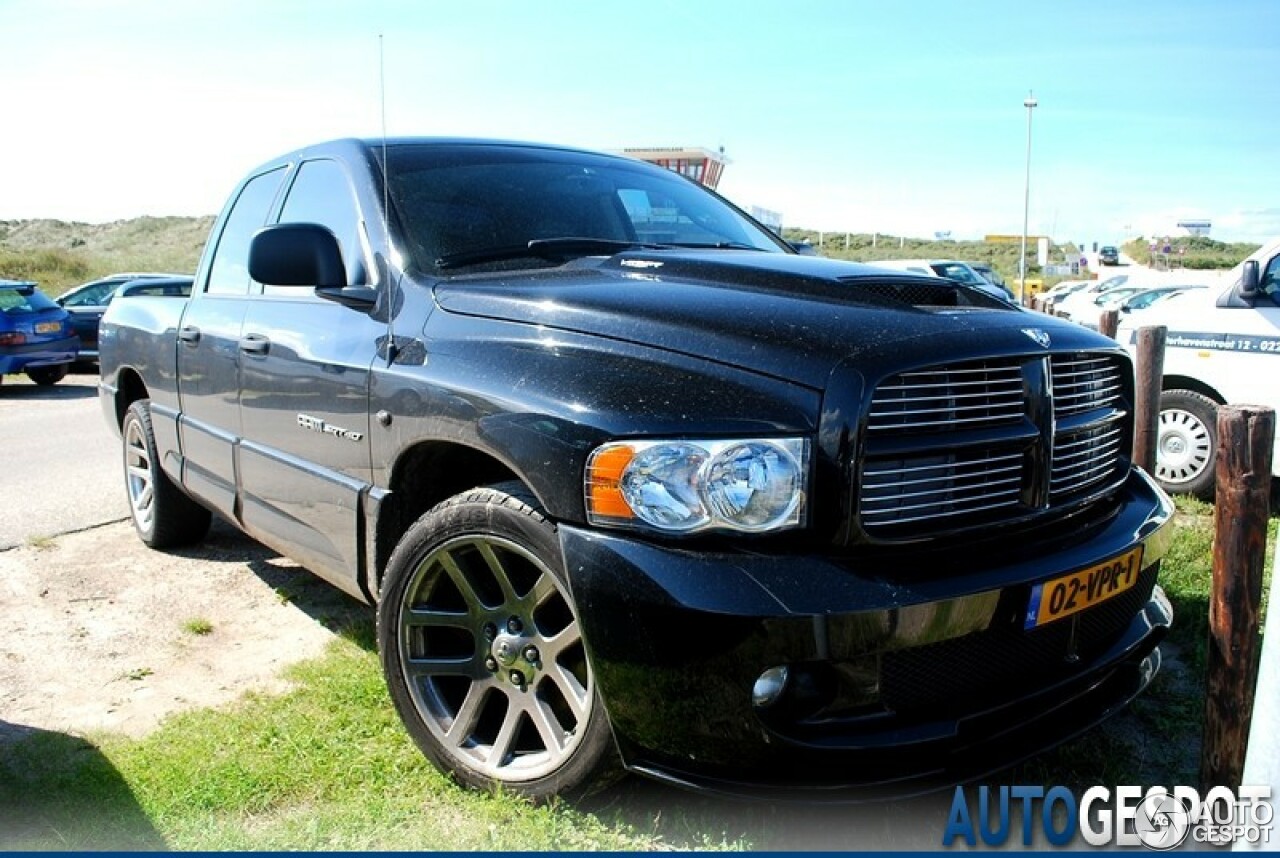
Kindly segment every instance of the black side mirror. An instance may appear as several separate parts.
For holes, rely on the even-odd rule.
[[[1247,298],[1252,298],[1258,295],[1260,279],[1260,266],[1256,260],[1248,260],[1244,264],[1240,283],[1238,289],[1241,296]]]
[[[327,227],[311,223],[288,223],[264,227],[255,234],[249,248],[248,265],[250,276],[260,283],[277,286],[334,287],[340,288],[346,285],[347,277],[338,240]]]

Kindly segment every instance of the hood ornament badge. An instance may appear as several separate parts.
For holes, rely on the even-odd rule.
[[[1050,347],[1051,342],[1049,334],[1042,330],[1034,328],[1024,328],[1021,332],[1041,346],[1046,349]]]

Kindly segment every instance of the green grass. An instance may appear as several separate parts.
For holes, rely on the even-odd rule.
[[[108,735],[86,740],[56,733],[37,733],[18,743],[0,742],[0,849],[353,850],[573,850],[938,848],[951,794],[860,809],[748,804],[693,796],[632,778],[587,801],[536,807],[516,798],[463,791],[429,765],[412,743],[390,705],[364,614],[322,656],[288,671],[296,689],[280,696],[249,696],[232,709],[196,711],[171,718],[156,732],[140,740]],[[1128,711],[1061,748],[992,778],[991,783],[1068,784],[1196,784],[1204,681],[1204,647],[1209,589],[1212,506],[1179,498],[1175,538],[1160,578],[1174,605],[1175,619],[1165,670]]]
[[[182,627],[183,631],[194,636],[206,636],[212,633],[213,629],[212,622],[202,617],[193,617],[183,622]]]
[[[108,735],[91,742],[61,734],[40,733],[12,746],[0,745],[0,819],[17,825],[0,824],[0,849],[168,849],[191,850],[263,849],[390,850],[448,849],[509,851],[655,849],[665,844],[657,834],[560,804],[536,808],[514,797],[473,793],[455,786],[428,764],[412,743],[391,708],[366,626],[334,643],[326,656],[289,671],[299,688],[279,697],[252,696],[230,711],[197,711],[169,719],[158,732],[137,741]],[[734,845],[697,835],[680,846]]]

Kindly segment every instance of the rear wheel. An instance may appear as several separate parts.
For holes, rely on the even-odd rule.
[[[534,497],[518,482],[461,493],[430,510],[409,529],[389,560],[378,610],[378,642],[389,689],[402,720],[425,755],[461,783],[476,788],[501,788],[536,800],[581,791],[594,783],[614,757],[610,730],[586,654],[562,566],[557,532]]]
[[[189,498],[174,485],[159,465],[150,415],[149,400],[143,399],[130,404],[122,425],[124,474],[132,521],[141,539],[154,549],[194,544],[205,537],[211,522],[210,512]]]
[[[25,371],[32,382],[42,386],[51,386],[64,379],[69,372],[69,363],[57,365],[27,368]]]
[[[1217,404],[1206,396],[1190,390],[1169,390],[1162,393],[1159,413],[1155,477],[1162,488],[1171,493],[1188,493],[1209,501],[1213,498],[1215,483],[1215,462],[1217,443]]]

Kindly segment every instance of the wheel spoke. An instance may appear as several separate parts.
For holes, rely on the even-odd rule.
[[[540,647],[545,662],[549,663],[554,662],[562,652],[580,640],[578,621],[572,620],[565,628],[555,635],[544,640]]]
[[[532,723],[539,734],[546,749],[557,757],[562,754],[568,737],[563,727],[545,701],[535,700],[528,710]]]
[[[455,747],[459,746],[469,738],[472,733],[488,691],[491,686],[487,683],[477,682],[472,683],[467,692],[466,696],[446,734],[446,740]]]
[[[402,624],[408,627],[449,628],[456,628],[469,630],[473,627],[470,613],[449,612],[419,608],[409,608],[402,613]]]
[[[540,606],[550,599],[560,594],[554,578],[550,572],[543,572],[536,581],[528,598],[530,599],[535,608]]]
[[[140,508],[146,508],[150,506],[153,498],[153,490],[151,484],[148,482],[138,494],[136,502],[136,506]]]
[[[486,762],[496,770],[508,761],[525,709],[521,702],[508,695],[509,699],[509,704],[504,721],[495,739]]]
[[[561,665],[553,663],[548,670],[547,676],[559,690],[577,721],[581,722],[586,715],[587,697],[587,692],[573,673]]]
[[[471,607],[480,606],[482,602],[472,586],[465,573],[457,563],[450,550],[444,549],[439,552],[439,560],[446,573],[459,590],[464,601]]]
[[[513,605],[518,599],[504,566],[491,544],[486,541],[477,541],[475,546],[491,572],[502,592],[503,602],[507,605]]]
[[[450,657],[438,656],[410,657],[404,660],[405,671],[412,677],[435,676],[460,676],[477,679],[487,676],[481,660],[474,654],[470,655]]]
[[[150,471],[144,466],[130,465],[128,468],[128,475],[133,478],[143,482],[149,482],[150,478]]]

